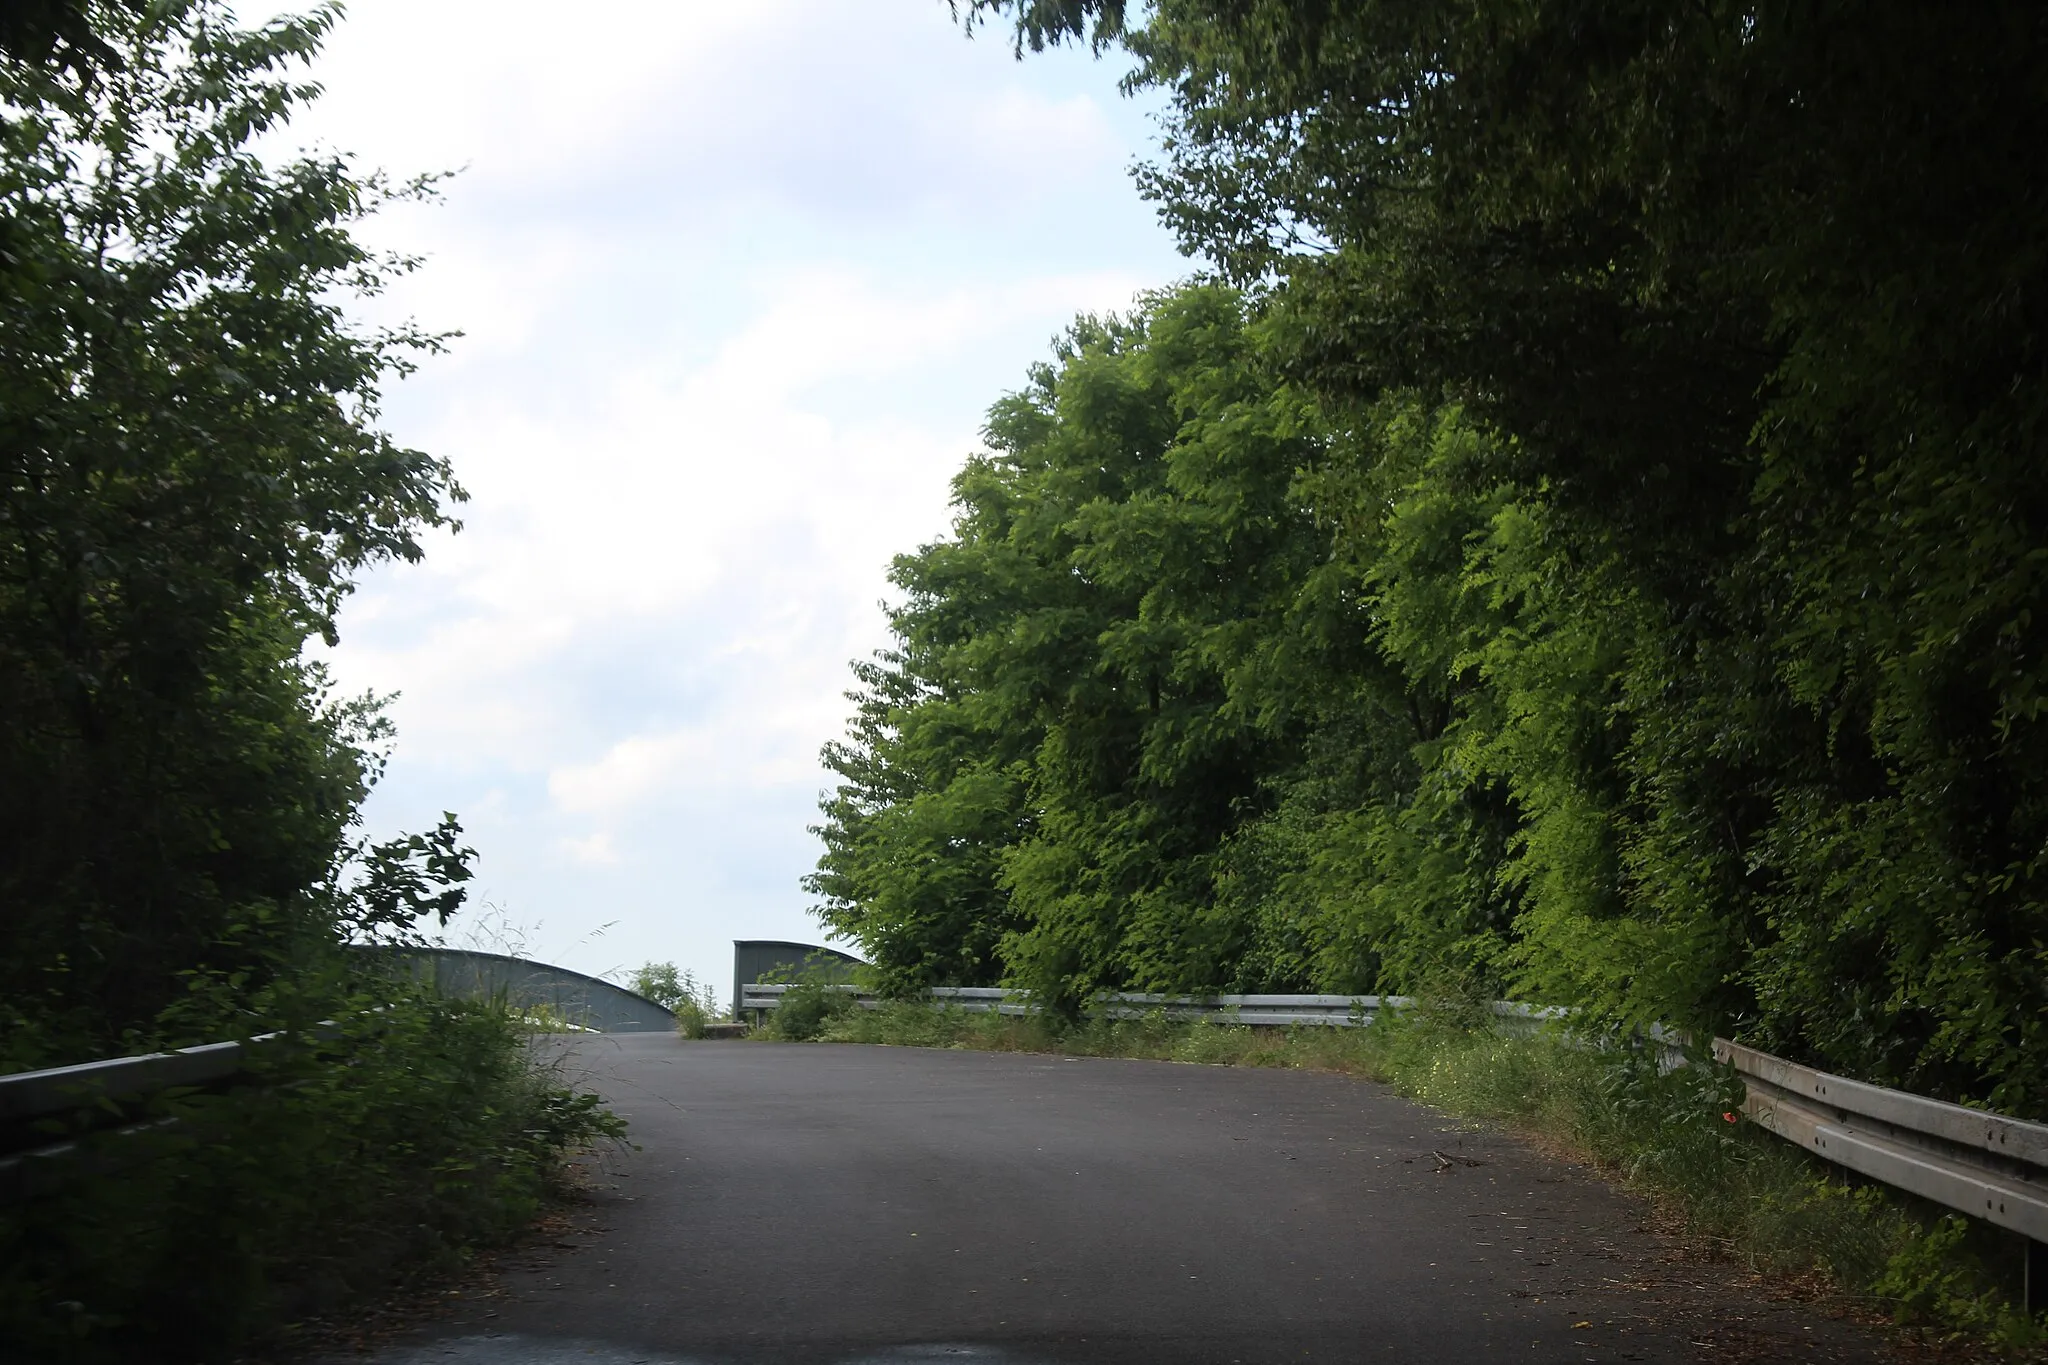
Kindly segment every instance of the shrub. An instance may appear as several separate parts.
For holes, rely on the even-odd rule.
[[[683,975],[672,962],[649,962],[634,970],[627,983],[627,989],[671,1011],[685,995]]]
[[[711,1022],[711,1015],[696,999],[684,998],[672,1007],[678,1034],[685,1039],[700,1039],[704,1037]]]
[[[410,994],[341,1018],[340,1036],[283,1047],[262,1058],[257,1083],[221,1093],[166,1096],[124,1118],[181,1120],[160,1132],[116,1139],[125,1158],[118,1168],[0,1211],[0,1336],[29,1359],[206,1361],[281,1335],[287,1323],[386,1288],[395,1269],[447,1265],[523,1226],[540,1207],[564,1153],[594,1140],[621,1138],[624,1125],[591,1094],[569,1088],[529,1049],[523,1020],[496,1004]]]
[[[683,1038],[696,1039],[704,1037],[709,1024],[721,1015],[715,989],[688,970],[679,971],[670,963],[650,963],[635,971],[631,989],[671,1011],[675,1018],[677,1031]]]
[[[782,997],[779,1007],[770,1015],[769,1030],[773,1036],[788,1041],[809,1041],[818,1039],[826,1033],[828,1026],[849,1015],[864,1013],[851,993],[828,982],[807,980],[794,983]]]

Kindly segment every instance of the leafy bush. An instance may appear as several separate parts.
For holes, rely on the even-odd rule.
[[[799,964],[781,966],[763,973],[759,979],[764,984],[782,984],[789,988],[764,1023],[768,1036],[790,1041],[808,1041],[822,1036],[829,1026],[862,1013],[849,988],[863,986],[872,989],[876,975],[873,970],[821,952],[812,952]]]
[[[684,994],[683,983],[675,964],[668,962],[648,962],[633,971],[627,982],[627,989],[667,1009],[673,1010]]]
[[[715,988],[708,982],[700,980],[691,970],[678,970],[674,964],[649,962],[634,971],[629,980],[629,989],[670,1011],[675,1016],[677,1030],[682,1037],[694,1039],[703,1037],[707,1027],[720,1013]]]
[[[679,1001],[672,1011],[675,1015],[677,1032],[682,1038],[694,1040],[703,1038],[713,1020],[711,1014],[696,999],[684,999]]]
[[[715,990],[709,983],[700,982],[688,971],[682,974],[679,991],[671,1008],[676,1017],[678,1032],[685,1038],[695,1039],[704,1037],[710,1024],[719,1019],[721,1015]]]
[[[831,1024],[846,1017],[863,1013],[851,992],[830,982],[811,980],[795,983],[781,998],[779,1006],[769,1016],[769,1030],[772,1036],[788,1041],[810,1041],[822,1037]]]
[[[357,997],[336,1038],[283,1044],[263,1056],[256,1082],[220,1093],[172,1095],[123,1117],[180,1119],[163,1132],[113,1139],[124,1160],[116,1170],[0,1211],[0,1337],[35,1359],[200,1361],[277,1337],[291,1321],[387,1288],[396,1269],[445,1265],[520,1228],[540,1207],[564,1153],[590,1142],[622,1137],[624,1125],[592,1095],[564,1085],[527,1047],[525,1022],[492,1003],[381,992]],[[87,1136],[89,1150],[109,1141]]]

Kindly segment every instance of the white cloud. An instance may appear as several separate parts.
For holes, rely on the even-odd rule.
[[[1128,301],[1135,283],[1113,277],[1035,280],[929,297],[891,297],[844,271],[814,271],[781,286],[705,365],[662,383],[660,357],[591,396],[590,417],[579,426],[520,410],[516,393],[501,393],[485,413],[464,401],[424,441],[454,459],[475,494],[464,534],[436,548],[427,565],[380,578],[349,616],[351,671],[371,685],[406,692],[408,747],[448,739],[539,756],[575,727],[555,710],[570,702],[533,684],[537,667],[550,659],[605,654],[682,613],[728,618],[714,652],[728,673],[764,652],[794,658],[824,642],[865,653],[844,631],[848,614],[864,620],[889,557],[942,531],[948,478],[974,440],[971,429],[935,430],[896,410],[848,420],[809,392],[840,380],[883,389],[1020,323],[1046,325],[1044,297],[1091,306]],[[391,642],[354,647],[357,629]]]
[[[787,40],[797,7],[782,0],[751,0],[739,5],[660,0],[608,6],[602,24],[565,23],[561,7],[534,0],[501,0],[487,5],[409,0],[355,1],[348,21],[331,37],[321,69],[328,92],[318,112],[305,121],[335,145],[381,158],[446,165],[475,164],[490,177],[535,187],[558,181],[596,157],[614,156],[677,126],[659,114],[706,113],[704,102],[731,89],[730,52],[767,49]]]
[[[554,7],[461,0],[357,0],[320,74],[333,97],[301,131],[403,171],[466,164],[442,208],[402,209],[376,225],[375,238],[431,257],[368,315],[463,328],[467,336],[388,397],[389,422],[399,439],[452,460],[472,494],[463,535],[436,540],[425,564],[378,570],[346,613],[334,666],[345,685],[397,692],[398,752],[370,811],[378,833],[461,811],[481,852],[480,895],[535,932],[529,950],[586,970],[665,958],[719,980],[731,937],[815,937],[797,881],[814,862],[819,747],[844,725],[848,662],[882,644],[887,561],[944,531],[948,480],[975,442],[981,416],[1075,312],[1118,307],[1181,268],[1121,169],[1141,148],[1142,120],[1113,94],[1117,70],[1066,53],[1017,65],[998,42],[965,43],[931,1],[624,4],[603,12],[610,31],[580,55]]]
[[[600,831],[582,838],[563,838],[559,845],[574,863],[589,866],[615,866],[620,860],[612,834],[607,831]]]

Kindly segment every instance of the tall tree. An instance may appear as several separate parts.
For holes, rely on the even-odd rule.
[[[1154,297],[1128,319],[1083,319],[1029,385],[991,410],[988,450],[957,478],[954,535],[897,561],[896,648],[861,668],[850,737],[826,752],[842,783],[826,805],[826,855],[813,882],[829,925],[861,941],[893,989],[1011,979],[1070,1009],[1102,987],[1193,991],[1411,984],[1455,970],[1496,975],[1512,900],[1496,875],[1512,820],[1489,783],[1429,772],[1430,754],[1446,749],[1456,690],[1444,651],[1390,652],[1394,616],[1417,636],[1430,583],[1463,571],[1466,539],[1488,507],[1448,487],[1484,440],[1456,417],[1397,404],[1354,427],[1334,423],[1273,376],[1265,355],[1270,338],[1235,290],[1197,284]],[[1399,591],[1390,584],[1387,501],[1430,479],[1456,510],[1410,517]],[[1354,506],[1355,517],[1318,516],[1311,503]],[[1361,871],[1385,886],[1374,896],[1355,895]],[[1417,900],[1427,870],[1441,883]]]
[[[301,646],[327,637],[356,570],[387,557],[413,558],[461,494],[444,463],[395,444],[376,424],[380,386],[436,340],[413,329],[367,332],[348,323],[342,301],[376,291],[411,263],[365,249],[350,228],[389,199],[426,191],[358,174],[339,156],[265,160],[254,146],[317,89],[294,78],[335,20],[335,7],[245,31],[213,0],[95,10],[113,59],[89,74],[57,64],[0,61],[0,207],[11,227],[12,266],[0,279],[0,714],[0,1007],[10,1015],[3,1061],[21,1065],[98,1048],[126,1033],[179,1035],[220,1021],[167,1022],[171,1007],[241,1001],[307,946],[340,933],[334,878],[381,733],[372,707],[334,701]],[[459,873],[461,858],[448,832],[380,853],[385,916],[435,900],[433,887],[401,872]]]
[[[0,10],[0,56],[29,64],[55,62],[78,66],[101,63],[113,56],[111,47],[95,33],[91,0],[16,0]]]
[[[2048,1103],[2048,885],[2042,616],[2048,521],[2037,478],[2048,411],[2048,212],[2038,149],[2048,128],[2048,10],[2016,0],[1938,8],[1892,0],[1848,4],[1424,3],[1162,0],[1137,17],[1112,0],[973,0],[969,19],[1009,19],[1021,49],[1064,40],[1123,44],[1137,59],[1132,79],[1169,93],[1163,158],[1143,180],[1187,245],[1235,278],[1272,286],[1282,371],[1327,403],[1365,408],[1405,389],[1452,398],[1499,434],[1489,476],[1535,497],[1559,592],[1616,605],[1612,684],[1569,742],[1533,743],[1547,709],[1523,710],[1492,752],[1526,766],[1511,783],[1531,854],[1549,844],[1608,848],[1576,873],[1529,879],[1520,949],[1530,980],[1621,1011],[1728,1029],[1877,1078],[2033,1109]],[[1494,649],[1484,667],[1500,680],[1512,661]]]
[[[1258,803],[1262,745],[1248,722],[1223,716],[1231,669],[1288,571],[1274,546],[1309,530],[1284,493],[1305,436],[1292,426],[1288,403],[1247,382],[1249,345],[1238,300],[1226,290],[1194,290],[1162,298],[1133,319],[1083,320],[1027,389],[995,406],[988,427],[990,449],[957,479],[955,536],[897,561],[899,649],[866,669],[852,742],[827,751],[844,784],[828,810],[828,855],[818,881],[828,919],[920,984],[951,971],[975,980],[1008,968],[1065,1002],[1106,984],[1208,984],[1228,969],[1222,943],[1198,945],[1180,921],[1207,900],[1208,861],[1246,803]]]

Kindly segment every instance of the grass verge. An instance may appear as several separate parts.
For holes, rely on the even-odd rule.
[[[770,1035],[832,1041],[1036,1052],[1335,1071],[1374,1079],[1458,1118],[1498,1123],[1589,1160],[1627,1187],[1656,1201],[1694,1245],[1778,1278],[1818,1275],[1837,1290],[1924,1333],[2029,1357],[2040,1356],[2048,1331],[2020,1308],[2022,1243],[2009,1233],[1854,1177],[1736,1118],[1740,1084],[1732,1071],[1708,1063],[1663,1072],[1652,1056],[1623,1049],[1597,1049],[1556,1031],[1506,1032],[1481,1013],[1450,1006],[1424,1008],[1359,1029],[1256,1029],[1220,1021],[1093,1020],[1066,1028],[1042,1019],[967,1013],[906,1002],[865,1011],[820,993],[784,1019],[771,1018]]]

